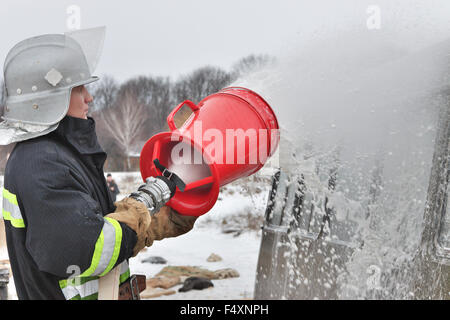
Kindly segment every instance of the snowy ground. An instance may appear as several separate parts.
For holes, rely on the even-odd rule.
[[[160,297],[155,299],[248,299],[253,297],[257,261],[261,236],[259,227],[263,216],[270,185],[266,182],[245,179],[237,183],[222,188],[218,201],[212,210],[198,219],[193,230],[187,234],[179,237],[156,241],[154,245],[130,260],[131,273],[144,274],[149,278],[153,276],[166,266],[177,266],[181,265],[201,267],[213,271],[225,268],[232,268],[239,272],[240,278],[213,280],[214,287],[200,291],[195,290],[183,293],[177,293],[181,285],[171,288],[171,290],[177,290],[176,294]],[[125,196],[142,182],[139,173],[112,173],[122,193],[118,197],[119,199]],[[141,261],[150,256],[160,256],[168,261],[166,265],[143,263]],[[211,253],[215,253],[222,257],[222,262],[207,262],[206,260]],[[7,253],[0,237],[0,260],[7,259]],[[9,287],[10,299],[16,299],[12,278]],[[223,233],[231,230],[243,230],[237,237],[235,233]],[[4,178],[0,176],[1,186]]]
[[[145,274],[148,278],[153,276],[161,270],[165,265],[143,263],[140,261],[149,256],[162,256],[168,261],[168,265],[178,266],[183,265],[198,266],[213,271],[225,268],[233,268],[239,272],[240,278],[217,280],[212,280],[215,287],[200,291],[194,290],[186,292],[177,292],[181,285],[171,288],[177,291],[175,295],[163,296],[155,299],[247,299],[253,297],[256,267],[260,238],[255,232],[247,232],[235,238],[230,234],[222,234],[219,229],[195,228],[191,232],[178,238],[166,239],[155,244],[145,252],[130,260],[130,266],[132,273]],[[218,253],[224,260],[217,262],[207,262],[206,260],[211,253]]]

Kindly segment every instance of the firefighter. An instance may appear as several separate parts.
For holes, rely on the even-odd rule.
[[[105,29],[96,28],[67,34],[53,34],[34,37],[20,42],[9,51],[4,64],[4,77],[7,96],[4,119],[0,126],[0,144],[17,143],[8,160],[5,172],[3,195],[3,217],[5,221],[8,251],[18,299],[98,299],[99,280],[116,267],[120,269],[120,284],[129,281],[130,275],[127,261],[155,240],[181,235],[192,229],[196,218],[179,215],[164,204],[174,195],[176,187],[174,182],[165,177],[151,178],[133,194],[114,204],[106,184],[103,169],[106,155],[98,143],[95,131],[95,121],[87,115],[89,104],[93,99],[85,86],[99,78],[92,76],[98,54],[94,49],[103,39]]]

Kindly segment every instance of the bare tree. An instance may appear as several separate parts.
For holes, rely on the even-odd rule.
[[[164,127],[166,118],[171,108],[173,108],[174,102],[171,95],[171,84],[169,78],[145,76],[139,76],[128,81],[121,85],[118,94],[120,96],[127,92],[132,93],[136,98],[138,102],[144,105],[147,111],[146,116],[146,131],[147,137],[161,131]]]
[[[227,72],[219,68],[210,66],[206,66],[193,71],[192,73],[182,77],[178,80],[174,87],[174,96],[177,101],[180,101],[188,99],[197,103],[207,96],[220,90],[229,84],[232,79],[231,75]]]
[[[145,108],[143,104],[138,102],[135,96],[129,92],[127,92],[122,96],[120,97],[115,106],[100,113],[102,121],[105,121],[105,127],[114,139],[117,144],[122,150],[126,157],[127,161],[127,169],[131,169],[130,156],[145,127]]]
[[[119,86],[116,80],[111,76],[104,76],[101,80],[92,84],[89,88],[90,92],[94,98],[91,109],[93,112],[109,108],[113,106],[117,96]]]
[[[251,54],[251,55],[245,57],[236,62],[232,67],[231,73],[234,79],[236,79],[243,75],[260,69],[275,62],[275,58],[271,56],[262,54],[260,55]]]

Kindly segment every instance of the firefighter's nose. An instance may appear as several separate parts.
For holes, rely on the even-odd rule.
[[[92,102],[93,101],[93,97],[89,94],[90,93],[86,91],[85,102],[88,104]]]

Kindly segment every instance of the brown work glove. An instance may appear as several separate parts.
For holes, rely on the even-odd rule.
[[[161,210],[152,217],[151,221],[150,226],[147,231],[147,235],[146,246],[148,247],[152,245],[154,240],[161,240],[165,238],[174,237],[181,235],[186,233],[192,229],[196,220],[199,217],[191,216],[186,216],[179,214],[174,210],[167,206],[163,206]]]
[[[115,203],[116,208],[115,212],[107,215],[106,217],[109,217],[126,224],[127,225],[136,232],[137,238],[137,242],[133,250],[133,257],[137,255],[146,245],[147,233],[152,219],[149,212],[147,208],[143,203],[136,200],[132,198],[124,198],[124,199]]]

